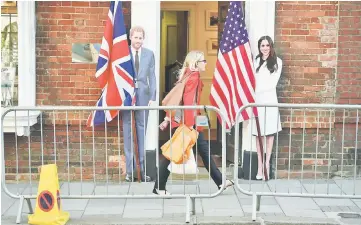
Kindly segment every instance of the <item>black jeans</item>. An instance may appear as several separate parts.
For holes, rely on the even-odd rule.
[[[210,154],[208,147],[209,147],[208,141],[204,140],[204,134],[200,132],[198,136],[197,143],[197,148],[205,167],[210,174],[213,180],[217,186],[218,188],[222,183],[222,175],[218,168],[217,167],[212,157],[208,157],[211,155]],[[154,188],[155,188],[159,190],[166,190],[166,183],[168,178],[170,174],[170,172],[167,167],[170,163],[170,161],[161,154],[159,156],[159,188],[158,185],[158,175],[156,179]],[[194,154],[196,154],[196,148],[193,148]],[[175,129],[173,129],[172,134],[174,133]],[[210,167],[209,166],[210,163]]]

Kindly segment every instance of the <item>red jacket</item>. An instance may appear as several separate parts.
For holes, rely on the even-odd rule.
[[[183,94],[183,104],[184,106],[191,105],[200,105],[200,97],[202,92],[203,84],[203,83],[200,78],[200,73],[197,71],[192,73],[186,82]],[[187,126],[194,126],[196,121],[195,122],[196,118],[197,115],[201,115],[200,110],[184,110],[184,124]],[[172,121],[172,128],[180,126],[179,125],[176,121]],[[200,127],[198,127],[197,131],[201,131]],[[183,123],[182,119],[180,123]],[[195,102],[195,100],[196,96],[197,98]]]

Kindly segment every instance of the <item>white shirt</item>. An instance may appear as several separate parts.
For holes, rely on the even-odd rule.
[[[135,50],[131,45],[131,51],[134,62],[135,62],[136,50],[137,52],[136,48]],[[139,47],[138,52],[139,60],[139,67],[141,62],[141,59],[140,61],[141,57],[141,52],[142,48],[140,48]]]

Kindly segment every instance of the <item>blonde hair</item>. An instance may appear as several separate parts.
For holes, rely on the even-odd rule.
[[[131,28],[130,31],[130,37],[132,37],[134,32],[142,32],[143,34],[143,40],[145,37],[145,32],[143,28],[144,27],[139,26],[135,26]]]
[[[201,51],[195,50],[189,52],[186,57],[182,67],[179,71],[178,73],[178,77],[179,81],[183,76],[187,68],[188,68],[192,71],[197,71],[198,69],[198,63],[203,57],[204,59],[204,53]]]

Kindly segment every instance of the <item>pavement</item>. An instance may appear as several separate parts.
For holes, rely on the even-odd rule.
[[[252,196],[245,195],[234,187],[229,188],[220,195],[214,198],[196,199],[196,214],[192,216],[190,224],[323,224],[361,224],[361,199],[336,199],[316,198],[282,197],[265,196],[261,198],[261,207],[257,215],[257,219],[254,223],[251,218],[252,202]],[[66,224],[185,224],[185,199],[62,199],[62,209],[70,213],[70,221]],[[336,179],[327,181],[303,180],[271,180],[267,182],[259,181],[250,181],[240,180],[240,186],[245,190],[285,193],[319,193],[361,195],[361,180],[347,180]],[[94,184],[90,182],[62,182],[60,191],[62,196],[70,194],[84,195],[88,194],[97,195],[113,195],[120,194],[137,195],[142,194],[151,195],[153,183],[100,183]],[[173,180],[167,184],[168,191],[174,194],[192,194],[199,193],[204,194],[215,193],[217,189],[213,182],[208,180],[190,181],[179,181]],[[2,224],[14,224],[20,200],[10,198],[2,190],[1,203]],[[13,193],[32,194],[37,193],[37,184],[7,184],[8,189]],[[25,201],[24,204],[22,218],[22,224],[27,224],[27,216],[29,210]],[[360,218],[342,218],[340,212],[347,216]],[[35,199],[31,199],[32,205],[35,208]]]

